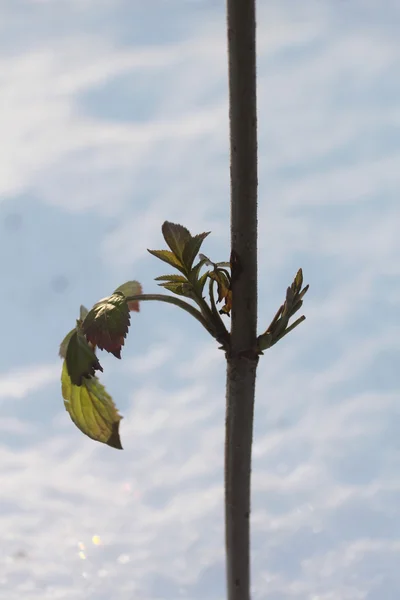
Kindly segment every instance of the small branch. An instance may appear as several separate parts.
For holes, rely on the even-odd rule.
[[[207,303],[201,293],[197,293],[197,277],[192,278],[191,272],[187,272],[186,276],[188,280],[192,285],[195,292],[192,299],[197,303],[203,316],[208,323],[212,323],[213,328],[215,332],[214,336],[218,342],[222,344],[222,348],[226,351],[228,350],[230,342],[230,335],[225,326],[218,312],[213,310]]]
[[[211,307],[211,311],[213,318],[218,326],[218,340],[222,345],[224,350],[229,350],[230,342],[230,335],[223,322],[219,312],[216,306],[213,288],[215,282],[216,281],[210,278],[209,283],[209,292]]]
[[[160,294],[144,294],[142,295],[135,295],[126,297],[127,302],[136,301],[158,301],[163,302],[177,306],[181,308],[190,314],[203,325],[203,326],[215,339],[216,333],[213,327],[200,312],[196,308],[184,301],[178,298],[171,296]]]
[[[204,318],[208,321],[214,322],[216,320],[212,310],[210,308],[204,298],[196,295],[193,299],[198,305]],[[218,319],[221,321],[222,327],[225,331],[228,335],[228,333],[221,319]],[[216,325],[217,325],[215,322],[214,325],[215,329],[217,329]],[[220,325],[219,321],[218,325]]]

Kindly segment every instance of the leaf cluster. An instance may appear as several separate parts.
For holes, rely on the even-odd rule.
[[[97,302],[90,311],[81,305],[80,316],[76,323],[76,327],[67,334],[60,346],[59,354],[64,360],[62,372],[62,391],[65,407],[76,426],[87,436],[116,448],[122,449],[119,433],[119,425],[121,418],[111,398],[96,376],[96,371],[104,371],[95,352],[97,348],[112,353],[116,358],[121,358],[121,350],[130,325],[130,310],[139,311],[139,303],[126,300],[130,296],[141,293],[142,289],[138,282],[131,281],[119,287],[112,295]]]
[[[64,360],[62,371],[62,391],[65,407],[76,426],[87,436],[116,448],[122,448],[119,433],[119,425],[122,418],[108,393],[97,378],[96,373],[104,371],[97,356],[97,350],[104,350],[119,358],[130,326],[130,312],[139,312],[139,302],[145,300],[155,300],[177,305],[195,317],[220,344],[222,349],[228,353],[230,349],[230,336],[220,315],[230,316],[232,308],[231,264],[227,262],[213,262],[199,251],[209,232],[193,235],[182,225],[164,221],[162,232],[169,249],[148,251],[153,255],[174,268],[177,273],[158,276],[156,280],[160,286],[178,296],[182,296],[196,304],[169,295],[151,294],[143,295],[141,285],[136,281],[130,281],[120,286],[109,296],[96,303],[90,311],[81,306],[75,328],[68,333],[61,344],[59,354]],[[306,318],[302,316],[289,326],[289,321],[301,307],[308,285],[303,288],[303,274],[300,268],[293,282],[287,289],[286,298],[266,331],[257,338],[257,353],[262,355],[264,350],[274,345]],[[205,298],[204,289],[207,282],[209,298]],[[224,303],[218,311],[217,304]],[[217,299],[213,292],[216,285]]]
[[[180,274],[163,275],[156,278],[160,286],[176,294],[193,300],[202,295],[208,272],[200,277],[200,271],[205,262],[201,260],[194,265],[194,262],[204,240],[211,232],[206,232],[192,236],[190,232],[182,225],[165,222],[162,226],[162,232],[165,240],[170,249],[168,250],[147,250],[153,255],[178,270]]]
[[[258,343],[260,352],[271,347],[306,319],[303,315],[288,327],[289,321],[302,306],[304,296],[310,287],[307,284],[303,289],[303,276],[302,269],[299,269],[291,285],[287,289],[285,301],[278,310],[268,328],[263,334],[258,337]]]
[[[199,262],[194,263],[203,242],[210,232],[205,232],[192,236],[188,229],[180,225],[169,222],[165,222],[162,227],[162,234],[170,250],[147,250],[153,255],[177,269],[181,274],[162,275],[156,278],[160,286],[176,294],[193,300],[198,303],[203,312],[208,312],[204,305],[203,298],[204,287],[208,279],[217,284],[218,294],[218,302],[225,300],[225,306],[218,312],[229,316],[231,308],[231,295],[230,274],[228,270],[230,263],[214,263],[203,254],[199,254]],[[204,266],[212,267],[212,270],[208,270],[201,275],[201,271]],[[210,296],[210,302],[212,306],[213,300]],[[220,327],[220,322],[218,318],[217,322]],[[208,310],[212,310],[211,305]]]

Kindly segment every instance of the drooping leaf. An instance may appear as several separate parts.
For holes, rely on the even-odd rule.
[[[89,379],[84,379],[81,386],[74,385],[69,375],[66,361],[64,361],[62,372],[62,392],[65,407],[75,425],[86,435],[95,440],[106,444],[117,449],[122,449],[119,433],[119,425],[122,418],[119,414],[110,395],[106,391],[104,387],[99,381],[97,377]]]
[[[166,250],[149,250],[148,248],[148,252],[153,255],[184,273],[185,271],[182,263],[175,255],[172,251]]]
[[[70,339],[75,331],[81,327],[82,322],[87,315],[88,311],[82,304],[80,307],[80,317],[77,321],[77,326],[68,333],[63,340],[60,345],[59,352],[60,357],[65,359],[68,346]]]
[[[230,283],[226,275],[223,271],[217,270],[210,272],[210,277],[217,282],[218,298],[218,302],[220,302],[227,297],[229,291]]]
[[[184,226],[165,221],[162,226],[162,232],[165,240],[167,244],[176,257],[184,264],[183,256],[183,252],[187,244],[192,238],[191,234]]]
[[[126,297],[138,295],[142,294],[142,287],[140,283],[136,281],[128,281],[117,288],[114,293],[116,292],[120,292]],[[134,301],[128,301],[128,307],[129,311],[133,311],[138,312],[140,311],[139,302],[138,300]]]
[[[225,314],[229,316],[232,309],[232,294],[231,290],[229,290],[227,295],[225,298],[225,303],[221,310],[220,309],[220,314]]]
[[[217,282],[218,302],[226,301],[223,307],[220,311],[221,314],[225,314],[229,315],[232,307],[232,293],[230,287],[230,283],[229,279],[227,275],[223,270],[215,269],[214,271],[210,272],[209,277],[213,279]]]
[[[124,294],[120,292],[115,292],[110,296],[103,299],[94,305],[86,317],[82,324],[82,329],[88,340],[94,345],[111,353],[118,358],[121,358],[121,351],[130,323],[130,318],[128,305]]]
[[[165,282],[159,284],[159,285],[172,292],[179,295],[186,297],[193,298],[193,288],[191,284],[186,282],[185,283],[173,282]]]
[[[211,232],[205,232],[200,234],[199,234],[192,237],[187,241],[183,250],[182,259],[183,262],[189,271],[192,268],[193,262],[197,255],[204,240]]]
[[[77,330],[78,329],[74,328],[67,334],[63,340],[60,345],[59,352],[59,356],[64,359],[66,358],[66,355],[69,343],[72,336]]]
[[[90,378],[94,376],[96,370],[104,371],[103,370],[93,349],[84,335],[80,330],[75,329],[70,336],[65,353],[65,363],[67,370],[72,382],[75,386],[81,386],[84,378]],[[61,355],[61,347],[60,352]]]

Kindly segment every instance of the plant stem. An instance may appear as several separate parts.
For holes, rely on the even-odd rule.
[[[212,310],[204,299],[200,295],[194,299],[197,303],[204,317],[214,323],[215,328],[218,332],[221,338],[228,340],[229,334],[222,320],[219,315],[215,315]]]
[[[218,313],[216,315],[207,303],[196,285],[197,281],[197,277],[192,275],[188,270],[185,274],[188,280],[192,285],[195,291],[195,294],[192,299],[197,303],[203,316],[208,323],[211,323],[214,330],[214,336],[218,342],[222,344],[222,348],[226,351],[229,346],[230,335]]]
[[[211,307],[210,311],[211,311],[212,318],[218,332],[217,340],[222,344],[222,348],[226,351],[228,351],[230,347],[230,334],[226,328],[223,322],[219,312],[216,306],[213,290],[214,280],[210,278],[209,281],[209,292]]]
[[[225,458],[225,511],[228,600],[250,600],[250,497],[251,459],[256,371],[258,360],[256,327],[257,323],[257,121],[256,98],[256,33],[255,0],[227,0],[227,19],[229,74],[231,171],[231,255],[232,301],[231,347],[227,355],[227,390]]]
[[[178,298],[171,296],[160,294],[140,294],[126,297],[127,302],[138,301],[158,301],[167,303],[175,305],[181,308],[190,314],[201,323],[206,330],[215,338],[215,332],[212,326],[196,308],[184,301]]]

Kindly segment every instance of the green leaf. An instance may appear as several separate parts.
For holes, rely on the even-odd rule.
[[[198,283],[200,293],[202,293],[204,286],[206,282],[209,277],[210,273],[211,272],[207,271],[199,278]]]
[[[65,337],[60,345],[59,352],[60,357],[65,359],[68,346],[70,339],[75,331],[77,331],[81,326],[82,322],[88,313],[88,311],[82,304],[80,307],[80,317],[77,321],[77,326],[68,333]]]
[[[187,241],[184,248],[182,256],[182,260],[189,271],[192,268],[193,262],[199,251],[203,241],[211,232],[205,232],[200,234],[196,235]]]
[[[148,250],[148,252],[160,259],[184,273],[185,270],[181,261],[176,257],[174,253],[168,250]]]
[[[111,353],[118,358],[121,358],[121,349],[124,344],[124,340],[128,331],[130,323],[130,318],[128,305],[124,294],[120,292],[115,292],[110,296],[103,299],[94,305],[86,317],[82,324],[82,329],[90,343]]]
[[[65,407],[75,425],[86,435],[95,440],[106,444],[117,449],[122,449],[119,433],[119,426],[122,418],[119,414],[111,397],[96,377],[84,380],[81,386],[74,385],[69,375],[66,361],[64,361],[61,380],[62,384],[62,392]]]
[[[122,293],[126,297],[133,296],[142,294],[142,287],[140,283],[136,281],[128,281],[117,288],[114,293],[118,292]],[[129,311],[139,312],[140,309],[138,300],[128,302],[128,307]]]
[[[199,279],[199,275],[202,268],[206,263],[205,259],[201,259],[198,263],[196,263],[191,270],[190,277],[190,278],[192,282],[196,281]]]
[[[303,304],[303,297],[310,287],[307,284],[302,290],[303,280],[303,275],[301,267],[297,273],[290,287],[287,288],[285,301],[278,310],[265,333],[258,337],[258,343],[261,351],[266,349],[277,343],[281,339],[306,319],[304,316],[299,317],[295,322],[289,325],[290,319],[299,311]]]
[[[72,336],[77,330],[78,329],[74,328],[67,334],[63,340],[60,345],[59,352],[59,356],[64,359],[66,358],[66,355],[69,343]]]
[[[187,279],[186,277],[182,275],[173,274],[171,275],[166,275],[160,276],[155,278],[155,281],[163,281],[181,283],[187,283]]]
[[[193,298],[194,293],[193,288],[191,284],[186,282],[184,283],[167,282],[163,283],[158,284],[171,292],[186,297]]]
[[[303,282],[303,276],[302,269],[300,268],[297,273],[294,280],[293,285],[294,288],[296,293],[299,293],[301,289]]]
[[[302,299],[308,290],[309,288],[309,284],[307,284],[299,294],[299,299]]]
[[[67,370],[72,382],[76,386],[81,386],[84,378],[90,378],[94,376],[96,370],[104,371],[103,370],[94,351],[81,331],[75,329],[72,334],[68,334],[69,338],[65,353],[65,362]]]
[[[192,236],[188,229],[180,225],[165,221],[162,226],[162,231],[164,238],[171,251],[149,251],[160,259],[177,268],[184,273],[191,270],[194,260],[200,249],[203,240],[211,233],[207,232]]]
[[[89,312],[87,308],[82,305],[80,307],[80,321],[83,321],[86,317],[88,313]]]
[[[183,259],[183,253],[184,249],[187,244],[192,238],[191,234],[186,228],[181,225],[165,221],[162,226],[162,232],[165,240],[167,244],[176,257],[184,264],[186,263]]]

